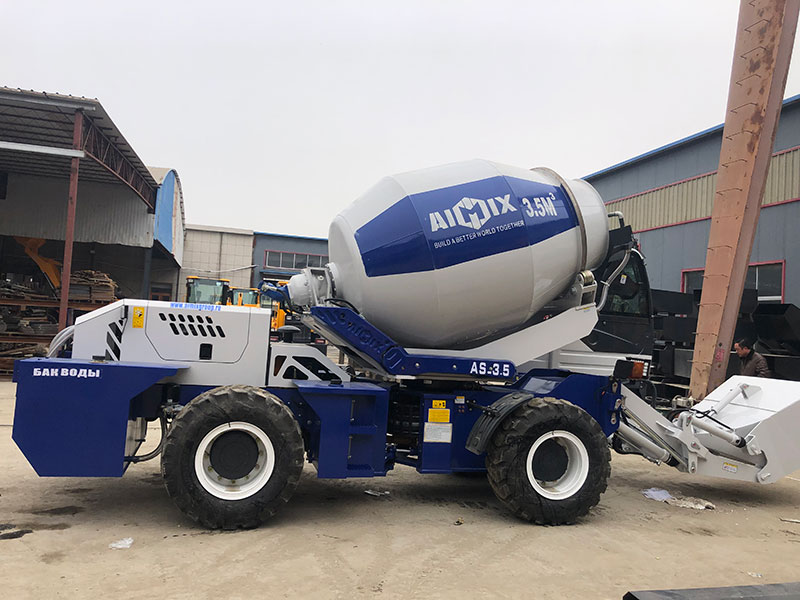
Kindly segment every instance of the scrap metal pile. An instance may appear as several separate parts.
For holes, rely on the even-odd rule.
[[[54,294],[52,289],[38,287],[33,283],[16,283],[9,281],[0,281],[0,372],[13,370],[13,360],[46,355],[48,340],[58,333],[58,293]],[[87,310],[116,300],[117,285],[107,273],[91,270],[73,272],[70,290],[70,302],[87,302]]]
[[[70,284],[70,300],[76,300],[98,302],[112,302],[116,300],[116,294],[117,284],[113,281],[109,275],[103,272],[91,270],[82,270],[72,273]]]
[[[27,306],[21,303],[25,301],[46,301],[52,299],[49,295],[28,285],[14,283],[7,281],[0,281],[0,333],[18,333],[24,335],[55,335],[57,331],[57,323],[49,317],[47,308],[36,306]],[[7,302],[12,300],[13,304]],[[3,304],[5,300],[7,304]]]

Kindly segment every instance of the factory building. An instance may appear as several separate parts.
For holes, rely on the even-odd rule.
[[[610,211],[620,210],[637,234],[645,258],[652,288],[690,292],[701,287],[722,137],[723,126],[719,125],[584,177],[600,192]],[[800,245],[796,232],[800,217],[800,95],[784,101],[747,277],[747,287],[756,289],[761,302],[785,302],[800,305]]]
[[[140,297],[174,299],[183,255],[184,211],[180,179],[173,169],[147,168],[98,100],[0,87],[0,304],[0,343],[23,342],[47,342],[58,327],[62,327],[79,311],[91,310],[118,297]]]
[[[181,280],[183,287],[179,298],[185,300],[185,282],[187,276],[229,280],[231,287],[257,287],[263,279],[273,282],[285,281],[306,267],[320,267],[328,262],[327,239],[310,237],[260,232],[250,230],[189,224],[186,229]]]
[[[181,289],[179,276],[184,254],[185,232],[185,217],[182,187],[178,174],[174,169],[151,167],[147,167],[158,184],[153,230],[154,246],[161,252],[156,257],[156,262],[150,264],[148,299],[165,301],[177,300]],[[172,261],[164,262],[159,257],[165,254],[172,257]]]
[[[260,232],[255,232],[254,237],[252,258],[255,268],[253,274],[254,287],[264,279],[272,282],[285,281],[305,267],[317,267],[324,266],[328,261],[328,241],[324,238],[309,237]]]
[[[254,235],[252,230],[189,224],[186,228],[183,261],[181,273],[181,290],[179,297],[182,302],[186,299],[185,281],[187,276],[217,279],[227,279],[233,287],[250,287],[254,266],[253,259]]]

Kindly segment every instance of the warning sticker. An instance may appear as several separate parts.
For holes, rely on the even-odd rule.
[[[432,400],[432,408],[437,409],[442,409],[446,408],[447,404],[446,405],[446,400]]]
[[[144,307],[134,307],[133,309],[132,328],[143,328],[144,320],[144,315],[145,311]]]
[[[738,466],[732,463],[726,462],[724,462],[722,466],[723,470],[733,473],[736,473],[738,470]]]
[[[440,423],[450,423],[450,409],[433,408],[428,410],[428,417],[427,421],[431,422]]]
[[[425,443],[451,443],[452,439],[452,423],[435,423],[427,422],[424,424],[423,441]]]

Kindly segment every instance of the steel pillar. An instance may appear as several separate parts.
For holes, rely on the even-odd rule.
[[[141,285],[140,298],[150,300],[150,290],[152,262],[153,248],[149,247],[144,249],[144,258],[142,280]]]
[[[65,240],[61,282],[61,291],[59,311],[59,330],[64,329],[67,324],[70,283],[74,237],[80,159],[76,156],[71,159]],[[73,149],[79,150],[82,142],[83,114],[80,109],[74,112]]]
[[[724,381],[764,190],[779,117],[797,24],[800,0],[741,0],[727,108],[711,223],[695,343],[690,389],[692,397],[699,400]]]

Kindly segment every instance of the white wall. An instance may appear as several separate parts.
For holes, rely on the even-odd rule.
[[[245,230],[214,230],[210,228],[197,229],[196,226],[187,226],[185,239],[181,277],[181,286],[185,281],[185,277],[191,275],[203,277],[217,277],[230,279],[232,287],[250,287],[252,269],[248,268],[252,263],[253,233]],[[182,300],[185,295],[185,288],[179,294]]]
[[[76,214],[75,241],[143,247],[152,247],[153,237],[154,215],[148,213],[146,204],[124,184],[106,184],[79,180]],[[0,200],[0,234],[59,240],[64,240],[65,234],[68,194],[68,181],[62,179],[9,173],[6,200]]]

